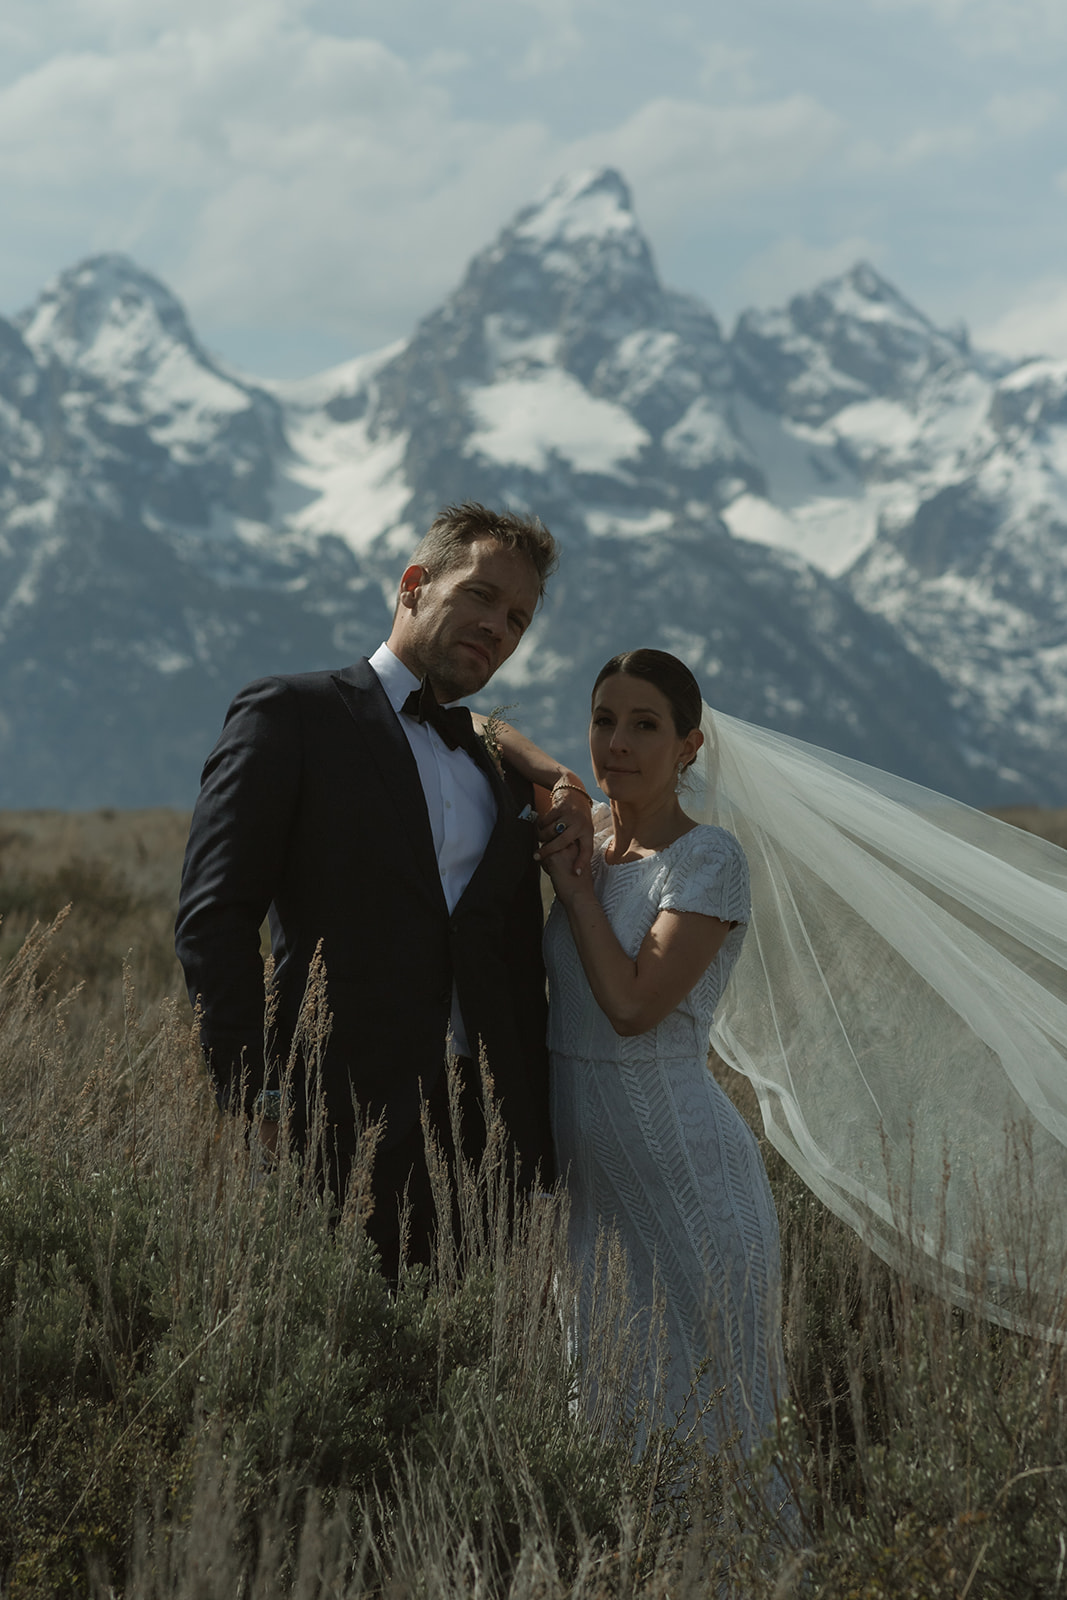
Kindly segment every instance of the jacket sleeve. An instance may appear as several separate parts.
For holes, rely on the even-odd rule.
[[[301,781],[302,743],[297,693],[283,679],[273,678],[250,683],[231,703],[220,738],[205,764],[185,857],[176,928],[176,949],[193,1003],[201,1006],[201,1039],[220,1105],[249,1112],[260,1089],[274,1080],[264,1049],[264,975],[259,932],[282,874]]]

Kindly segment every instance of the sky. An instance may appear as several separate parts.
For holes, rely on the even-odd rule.
[[[457,284],[468,258],[560,173],[609,163],[626,176],[665,283],[699,295],[728,326],[746,306],[775,306],[864,257],[940,325],[967,324],[976,343],[1014,355],[1067,354],[1067,0],[565,0],[116,0],[4,0],[0,13],[0,315],[14,316],[61,270],[94,253],[119,249],[162,278],[184,301],[200,339],[225,362],[262,377],[304,375],[401,338]]]

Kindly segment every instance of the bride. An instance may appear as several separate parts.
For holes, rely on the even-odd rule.
[[[591,1261],[600,1222],[619,1230],[637,1305],[665,1301],[671,1364],[663,1412],[689,1391],[694,1367],[710,1356],[707,1392],[724,1391],[703,1422],[712,1449],[733,1426],[748,1445],[768,1426],[782,1391],[776,1223],[756,1146],[704,1067],[709,1043],[756,1087],[766,1135],[815,1193],[886,1260],[947,1298],[1010,1326],[1064,1340],[1067,1332],[1067,935],[1067,852],[941,795],[851,760],[709,710],[683,664],[657,650],[615,657],[597,678],[590,739],[595,772],[611,806],[599,823],[591,874],[549,799],[540,837],[558,899],[547,928],[555,1138],[572,1197],[574,1250]],[[506,726],[499,741],[510,762],[533,782],[575,788],[576,779]],[[746,939],[750,877],[755,927]]]
[[[576,875],[568,852],[543,853],[557,896],[544,933],[550,997],[551,1110],[555,1145],[570,1200],[570,1249],[586,1270],[582,1317],[587,1320],[594,1287],[590,1280],[602,1230],[618,1237],[628,1269],[629,1297],[648,1342],[658,1304],[667,1349],[652,1339],[629,1396],[631,1416],[679,1420],[686,1435],[697,1421],[712,1452],[731,1442],[747,1454],[772,1425],[785,1388],[779,1312],[780,1288],[778,1227],[770,1189],[755,1138],[706,1067],[711,1018],[742,947],[750,915],[748,867],[737,839],[723,828],[695,823],[684,808],[685,777],[703,743],[701,691],[683,662],[648,648],[615,657],[601,670],[593,689],[589,745],[595,778],[610,804],[594,817],[595,841],[590,871]]]

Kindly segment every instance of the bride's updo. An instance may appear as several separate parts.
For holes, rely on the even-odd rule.
[[[593,700],[602,682],[616,674],[647,680],[664,695],[670,705],[673,722],[677,736],[683,739],[692,729],[700,727],[702,714],[702,695],[694,675],[682,661],[667,652],[645,648],[622,653],[610,659],[600,671],[593,686]]]

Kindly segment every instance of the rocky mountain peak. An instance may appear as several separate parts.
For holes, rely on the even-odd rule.
[[[177,345],[206,363],[189,325],[183,307],[167,287],[122,254],[112,253],[89,258],[64,272],[43,291],[35,304],[16,319],[24,338],[40,360],[56,359],[67,368],[112,382],[134,379],[157,367],[167,351]]]
[[[490,247],[473,260],[456,300],[476,299],[486,313],[500,317],[490,336],[489,356],[495,365],[517,339],[547,334],[558,341],[557,358],[582,381],[588,381],[604,348],[637,330],[663,324],[666,299],[648,243],[634,213],[629,189],[617,171],[604,169],[570,175],[548,188],[534,204],[523,209]]]
[[[437,312],[425,319],[404,351],[380,373],[370,428],[409,432],[422,463],[432,462],[436,482],[442,459],[466,448],[465,415],[478,414],[479,394],[493,392],[493,411],[499,415],[503,384],[515,413],[552,411],[563,429],[562,410],[580,406],[591,426],[592,414],[579,394],[626,409],[623,428],[633,447],[646,435],[657,438],[681,420],[693,404],[722,385],[728,369],[719,325],[709,310],[662,287],[648,243],[635,216],[628,186],[617,172],[606,168],[567,175],[518,213],[489,246],[473,258],[461,284]],[[408,464],[414,480],[423,476],[413,461]],[[453,395],[453,405],[442,407],[443,392]]]
[[[540,247],[571,247],[583,240],[605,241],[629,236],[644,245],[634,212],[631,191],[620,173],[609,167],[569,173],[547,187],[537,199],[519,212],[510,228],[516,236],[528,239]]]
[[[37,390],[39,374],[33,355],[13,323],[0,317],[0,397],[7,398],[17,406],[24,404]]]
[[[861,260],[836,277],[824,281],[808,293],[794,296],[789,309],[800,323],[817,310],[821,315],[879,323],[890,322],[932,335],[936,332],[934,325],[868,262]]]
[[[547,364],[560,364],[587,383],[605,349],[630,332],[662,323],[666,299],[648,245],[634,215],[629,192],[619,174],[606,169],[564,178],[516,216],[489,246],[474,256],[460,285],[443,306],[420,326],[407,354],[416,363],[443,364],[454,382],[487,383],[506,373],[521,374]]]
[[[955,374],[973,365],[965,335],[940,330],[869,264],[861,261],[844,273],[791,300],[783,311],[748,311],[739,320],[732,342],[740,383],[761,406],[781,410],[794,421],[820,426],[846,406],[878,396],[912,403],[931,376]]]
[[[911,390],[932,371],[948,366],[960,366],[962,353],[959,337],[940,330],[867,263],[861,261],[845,273],[790,301],[789,314],[796,330],[824,347],[837,369],[878,393]]]
[[[193,333],[181,303],[166,286],[119,252],[88,258],[56,278],[16,323],[39,369],[51,368],[47,389],[55,408],[49,431],[67,436],[63,450],[74,460],[88,449],[123,478],[117,492],[127,493],[126,469],[131,451],[140,455],[144,472],[151,461],[152,514],[197,526],[211,519],[206,498],[187,472],[211,457],[217,462],[215,492],[227,509],[252,518],[266,515],[271,462],[282,440],[279,407],[269,394],[226,373],[206,354]]]
[[[1008,444],[1017,446],[1029,440],[1047,440],[1048,429],[1067,425],[1067,360],[1043,358],[1024,362],[1004,377],[994,393],[990,409],[990,420],[998,435]]]
[[[173,295],[122,256],[95,257],[62,275],[16,326],[0,321],[0,801],[9,805],[151,803],[187,799],[233,688],[264,672],[335,665],[374,648],[385,631],[399,563],[442,503],[469,498],[536,509],[567,546],[563,568],[526,644],[482,705],[516,701],[519,726],[583,769],[582,688],[615,650],[643,642],[682,653],[723,708],[981,802],[1062,796],[1067,779],[1063,461],[1067,459],[1067,362],[1031,361],[1008,371],[936,326],[863,261],[775,312],[748,312],[728,343],[705,305],[663,287],[622,178],[605,169],[567,176],[518,213],[472,261],[456,291],[400,345],[301,384],[261,386],[226,373],[202,351]]]

